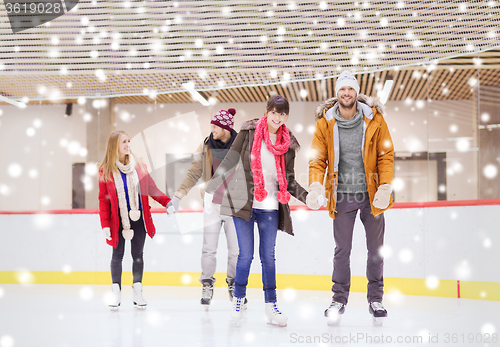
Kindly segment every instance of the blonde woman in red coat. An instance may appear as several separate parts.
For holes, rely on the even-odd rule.
[[[133,301],[135,306],[139,308],[145,308],[147,304],[142,295],[142,281],[144,264],[143,259],[143,250],[146,237],[146,233],[152,238],[156,233],[149,206],[148,195],[165,207],[171,199],[158,189],[148,172],[145,164],[137,161],[131,152],[129,135],[122,131],[116,131],[109,135],[105,156],[100,166],[99,187],[99,212],[102,229],[107,243],[113,247],[111,269],[113,300],[110,304],[111,309],[117,309],[121,302],[121,287],[122,261],[124,253],[125,240],[131,240],[131,252],[133,260]]]

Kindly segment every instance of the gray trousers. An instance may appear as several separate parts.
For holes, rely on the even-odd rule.
[[[213,276],[216,270],[216,256],[221,228],[223,226],[226,236],[228,252],[227,267],[227,279],[234,279],[236,270],[236,264],[239,250],[236,232],[232,216],[225,216],[220,214],[220,205],[216,204],[213,204],[212,213],[208,214],[204,211],[203,215],[204,219],[204,231],[202,251],[201,262],[202,272],[199,280],[202,284],[205,281],[216,282]]]
[[[366,275],[368,280],[367,291],[367,296],[368,302],[378,301],[382,303],[383,291],[383,259],[379,254],[379,249],[383,244],[385,225],[383,213],[376,217],[371,214],[371,209],[368,192],[352,194],[344,193],[337,193],[336,211],[333,226],[333,231],[335,243],[335,248],[333,264],[332,287],[334,301],[347,305],[351,281],[350,260],[354,225],[358,210],[360,211],[360,217],[365,229],[367,249],[368,249]]]

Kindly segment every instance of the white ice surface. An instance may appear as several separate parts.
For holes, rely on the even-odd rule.
[[[0,285],[0,347],[25,347],[44,346],[57,347],[100,346],[128,346],[132,347],[153,346],[317,346],[337,345],[358,346],[370,345],[411,346],[431,345],[438,346],[499,346],[500,342],[494,343],[490,335],[490,344],[483,344],[488,337],[485,333],[500,333],[500,302],[433,297],[393,295],[387,294],[384,302],[389,314],[382,327],[373,327],[368,310],[364,293],[352,293],[340,326],[334,327],[327,326],[323,313],[330,303],[332,293],[325,291],[278,291],[279,308],[289,317],[288,327],[268,326],[265,316],[262,289],[249,289],[247,295],[249,300],[248,309],[242,321],[236,324],[230,320],[231,305],[225,288],[215,288],[214,300],[207,313],[200,304],[201,287],[178,287],[144,286],[144,297],[149,302],[145,311],[134,309],[131,299],[131,286],[124,286],[122,304],[118,312],[111,312],[103,300],[110,294],[111,286],[55,285]],[[433,339],[433,343],[428,343],[429,336]],[[398,343],[398,338],[403,338],[402,343]]]

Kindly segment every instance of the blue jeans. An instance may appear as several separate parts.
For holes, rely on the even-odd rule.
[[[276,302],[276,281],[275,258],[275,248],[279,218],[279,210],[269,210],[253,209],[252,215],[250,221],[235,217],[234,220],[239,246],[239,253],[236,267],[234,296],[240,298],[246,297],[246,288],[254,253],[254,223],[257,222],[259,237],[259,253],[262,265],[262,276],[263,288],[265,296],[265,302]]]

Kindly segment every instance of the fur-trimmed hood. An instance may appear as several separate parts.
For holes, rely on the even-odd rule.
[[[255,118],[247,121],[243,123],[240,129],[240,131],[249,130],[254,130],[256,129],[256,125],[259,120],[259,118]],[[296,151],[296,152],[300,150],[300,145],[297,139],[296,138],[288,128],[290,136],[290,148]]]
[[[369,97],[363,94],[359,94],[356,100],[370,107],[375,107],[376,111],[384,116],[385,114],[385,109],[384,105],[380,102],[378,98]],[[337,97],[334,97],[329,99],[325,102],[317,107],[315,113],[315,119],[316,121],[323,117],[325,112],[332,107],[333,107],[338,100]]]

